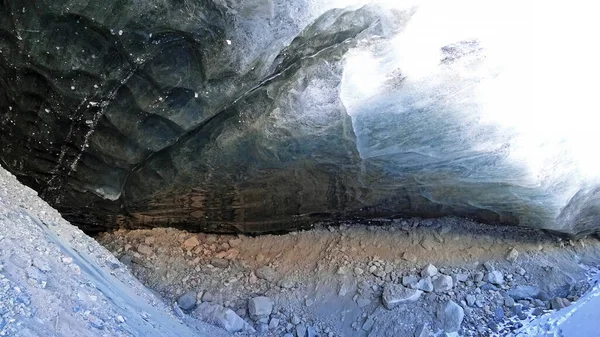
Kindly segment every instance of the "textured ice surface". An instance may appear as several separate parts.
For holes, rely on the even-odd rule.
[[[531,8],[524,3],[510,1],[492,5],[471,1],[413,3],[382,0],[304,0],[277,2],[268,0],[178,1],[105,1],[100,3],[78,0],[24,4],[11,0],[0,3],[0,158],[6,166],[72,220],[88,229],[119,226],[175,226],[203,230],[257,232],[287,230],[303,226],[315,218],[460,215],[494,223],[506,223],[549,229],[572,234],[583,234],[596,231],[600,204],[598,159],[590,154],[590,143],[596,124],[587,109],[551,110],[539,101],[540,83],[533,81],[536,63],[533,58]]]

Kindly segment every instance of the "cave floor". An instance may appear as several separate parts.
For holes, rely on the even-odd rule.
[[[101,234],[96,239],[131,269],[135,276],[170,302],[185,302],[185,295],[194,297],[199,308],[183,305],[190,315],[206,319],[206,305],[229,308],[249,323],[238,335],[261,336],[366,336],[417,336],[425,324],[431,333],[452,332],[452,326],[460,326],[459,334],[463,336],[504,336],[518,333],[520,328],[538,316],[547,315],[578,300],[593,284],[600,260],[600,242],[593,237],[575,241],[559,238],[539,230],[481,224],[461,218],[436,219],[382,219],[359,223],[315,224],[314,229],[282,235],[240,236],[190,233],[176,229],[124,230]],[[414,295],[416,289],[424,290],[419,298],[388,310],[381,299],[402,299],[402,294],[381,294],[401,283]],[[258,296],[268,297],[274,304],[271,314],[258,317],[248,310],[249,300]],[[451,300],[462,309],[442,311]],[[437,272],[430,269],[428,274],[422,271],[429,264],[435,265]],[[462,321],[457,311],[465,313]]]

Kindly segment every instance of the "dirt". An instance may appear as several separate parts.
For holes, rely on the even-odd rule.
[[[310,230],[282,235],[267,235],[254,237],[200,234],[171,229],[135,230],[120,230],[98,236],[97,240],[131,268],[134,275],[169,301],[175,302],[182,294],[191,292],[196,295],[198,307],[208,303],[231,309],[253,327],[244,329],[238,335],[267,336],[302,335],[306,328],[322,336],[412,336],[423,323],[433,333],[449,332],[446,323],[449,319],[442,308],[452,301],[460,306],[465,313],[458,334],[466,336],[512,335],[535,317],[547,314],[561,306],[567,306],[587,291],[600,260],[600,244],[596,239],[566,240],[541,231],[510,227],[486,225],[459,218],[436,219],[381,219],[360,223],[317,224]],[[418,300],[388,310],[382,304],[382,292],[388,285],[403,284],[403,277],[413,276],[421,280],[421,270],[429,264],[435,265],[441,274],[452,278],[452,288],[423,292]],[[270,316],[252,320],[248,312],[248,300],[264,295],[273,301],[274,307]],[[533,297],[516,301],[509,295],[510,291],[526,285],[535,287],[540,294]],[[201,318],[202,310],[190,308],[187,314]],[[503,282],[489,278],[491,274],[501,277]],[[442,279],[438,276],[433,283],[439,286]]]

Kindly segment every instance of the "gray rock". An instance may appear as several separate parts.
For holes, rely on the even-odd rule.
[[[491,271],[487,274],[487,282],[492,283],[490,284],[500,285],[504,284],[504,277],[502,273],[502,272],[495,270]]]
[[[448,301],[443,307],[440,314],[443,327],[444,331],[448,333],[457,332],[460,330],[461,325],[464,318],[464,311],[462,307],[453,301]]]
[[[428,325],[424,323],[420,323],[416,328],[414,333],[414,337],[429,337],[431,333]]]
[[[299,317],[295,314],[291,317],[290,321],[293,325],[297,325],[300,324],[301,321]]]
[[[416,286],[416,288],[425,292],[430,292],[434,291],[434,285],[433,285],[431,277],[427,277],[420,280],[419,281]]]
[[[403,304],[417,301],[423,293],[421,290],[411,289],[405,287],[401,285],[395,284],[385,284],[382,295],[382,300],[385,307],[390,310],[401,304]]]
[[[504,305],[510,308],[515,306],[515,301],[512,297],[508,296],[507,295],[504,299]]]
[[[317,337],[317,331],[313,326],[309,326],[307,329],[307,337]]]
[[[218,326],[226,330],[227,332],[232,333],[238,332],[244,330],[253,331],[254,329],[245,321],[232,310],[216,304],[202,303],[196,309],[193,313],[195,317],[199,318],[201,320]]]
[[[476,272],[474,275],[474,281],[477,282],[482,282],[484,277],[484,273],[482,272]]]
[[[491,272],[495,270],[494,266],[493,265],[490,261],[487,261],[483,264],[486,271]]]
[[[430,264],[428,264],[421,272],[421,276],[424,277],[432,277],[438,274],[438,270],[434,265]]]
[[[452,277],[451,277],[447,275],[438,275],[437,277],[433,278],[433,288],[434,288],[436,292],[445,292],[451,290],[453,287],[453,282]]]
[[[255,271],[255,273],[258,278],[263,279],[267,281],[272,282],[276,279],[276,275],[275,271],[271,268],[267,266],[263,266]]]
[[[506,256],[506,260],[512,263],[514,263],[517,259],[519,255],[519,253],[515,248],[511,248],[508,252]]]
[[[229,261],[225,259],[219,258],[215,258],[211,259],[211,265],[212,265],[218,268],[227,268],[229,265]]]
[[[458,273],[454,275],[456,276],[455,277],[456,281],[461,282],[466,282],[468,279],[469,275],[465,273]]]
[[[279,326],[280,322],[279,318],[271,318],[271,320],[269,322],[269,328],[271,329],[275,329]]]
[[[201,299],[205,302],[210,302],[214,301],[214,296],[209,292],[204,292]]]
[[[307,331],[307,329],[305,325],[303,324],[298,324],[295,329],[296,335],[296,337],[306,337]]]
[[[268,331],[269,329],[268,325],[264,323],[261,323],[257,325],[256,330],[257,332],[262,334]]]
[[[196,300],[197,292],[192,290],[187,292],[180,296],[177,300],[177,305],[183,310],[189,311],[194,309],[196,305]]]
[[[273,307],[273,301],[269,298],[264,296],[256,297],[249,299],[248,306],[250,317],[255,320],[267,317],[271,314]]]
[[[367,331],[367,332],[371,330],[375,322],[372,317],[368,317],[365,321],[362,326],[362,330]]]
[[[476,298],[474,295],[470,294],[468,294],[465,299],[466,301],[468,306],[473,306],[475,304]]]
[[[407,287],[412,287],[418,283],[420,279],[414,276],[403,276],[402,279],[402,285],[406,286]]]
[[[570,301],[565,298],[555,297],[550,302],[550,304],[551,308],[556,310],[564,308],[570,305],[571,303]]]
[[[294,335],[290,333],[287,333],[282,336],[284,337],[294,337]]]
[[[525,285],[521,285],[507,291],[507,295],[513,298],[514,300],[518,301],[520,300],[536,298],[540,292],[539,288],[532,286]]]

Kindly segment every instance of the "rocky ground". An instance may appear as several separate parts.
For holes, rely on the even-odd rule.
[[[37,197],[36,192],[19,184],[16,178],[0,167],[0,336],[63,336],[68,337],[79,336],[227,336],[222,330],[186,316],[177,317],[171,306],[140,283],[121,262],[95,241],[67,222],[53,209]]]
[[[283,235],[268,235],[255,237],[200,234],[171,229],[123,230],[102,234],[96,239],[131,269],[134,275],[190,316],[213,323],[239,335],[260,336],[427,336],[432,335],[493,336],[518,335],[521,328],[533,319],[569,305],[580,298],[593,284],[600,259],[600,243],[594,237],[572,242],[540,231],[509,227],[484,225],[459,218],[378,220],[365,223],[318,224],[311,230]]]

